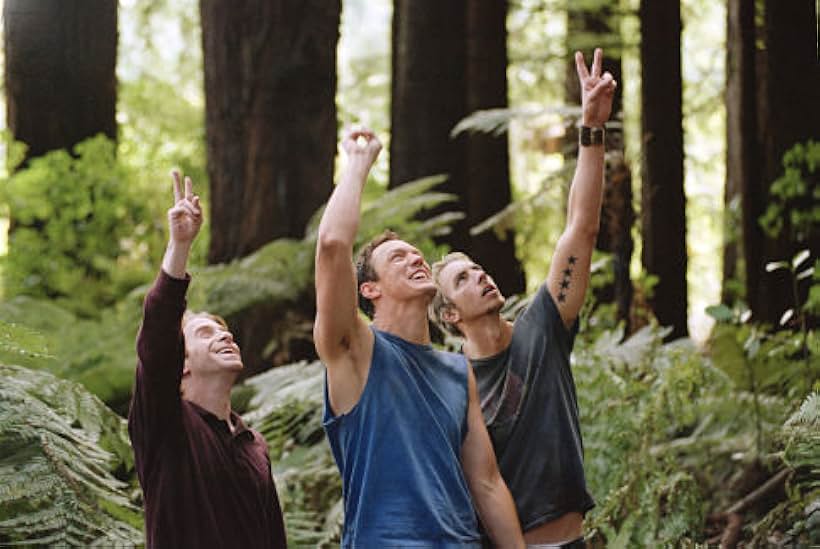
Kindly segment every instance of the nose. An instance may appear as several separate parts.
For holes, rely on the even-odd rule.
[[[478,275],[478,279],[477,279],[479,284],[482,284],[486,282],[488,278],[487,273],[482,270],[478,270],[480,271],[476,271]]]
[[[224,342],[233,343],[234,339],[233,334],[229,331],[225,330],[220,333],[219,340],[220,342]]]
[[[415,266],[420,266],[425,264],[423,256],[420,253],[416,252],[412,252],[410,255],[410,261],[412,266],[417,267]]]

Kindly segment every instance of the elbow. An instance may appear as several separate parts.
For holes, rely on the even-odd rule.
[[[599,233],[600,221],[596,215],[594,218],[586,218],[580,217],[574,220],[570,229],[576,238],[580,238],[594,247]]]
[[[330,231],[320,231],[317,238],[317,255],[333,255],[337,253],[345,253],[350,254],[353,246],[353,242],[350,242],[349,239],[343,237]]]

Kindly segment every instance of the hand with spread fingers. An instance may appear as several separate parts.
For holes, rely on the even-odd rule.
[[[174,198],[174,204],[168,211],[169,228],[171,240],[178,244],[190,244],[197,235],[201,227],[203,219],[199,196],[193,194],[191,177],[184,177],[184,190],[179,171],[172,171]]]
[[[595,49],[591,72],[587,68],[582,52],[575,52],[576,67],[581,89],[582,101],[582,125],[592,127],[603,127],[609,118],[611,111],[614,94],[617,83],[608,71],[601,74],[603,53],[599,47]]]

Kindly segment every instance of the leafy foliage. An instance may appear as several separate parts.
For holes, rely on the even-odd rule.
[[[133,174],[116,160],[114,143],[103,136],[96,136],[76,145],[73,156],[62,149],[31,160],[29,166],[17,172],[6,181],[2,196],[10,211],[13,225],[9,235],[9,253],[4,265],[6,295],[27,295],[51,299],[84,316],[96,316],[100,307],[112,304],[120,296],[146,279],[144,257],[139,252],[150,237],[144,225],[146,219],[153,219],[133,186]]]
[[[804,246],[816,241],[820,233],[820,142],[810,140],[805,143],[798,143],[786,152],[783,158],[784,174],[771,184],[769,206],[759,221],[770,236],[776,236],[785,231],[789,239]]]
[[[0,475],[0,546],[9,543],[84,546],[132,546],[142,542],[142,521],[140,509],[131,498],[128,484],[116,478],[113,472],[133,469],[133,459],[125,430],[124,421],[76,383],[60,380],[47,373],[29,370],[18,366],[0,365]]]
[[[250,379],[246,382],[257,391],[251,402],[252,411],[245,415],[245,420],[265,436],[268,442],[288,530],[289,543],[295,546],[326,546],[340,541],[342,518],[341,480],[322,429],[322,397],[324,389],[324,368],[319,362],[299,363],[278,368]]]

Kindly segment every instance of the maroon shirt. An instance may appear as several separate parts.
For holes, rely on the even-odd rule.
[[[191,402],[182,399],[179,390],[184,360],[184,341],[181,329],[181,319],[186,306],[185,296],[190,278],[176,279],[161,271],[145,300],[143,323],[137,339],[138,361],[134,394],[129,415],[129,432],[134,450],[137,473],[144,495],[146,542],[148,548],[169,547],[286,548],[286,538],[283,520],[270,466],[267,445],[260,434],[246,427],[235,413],[230,414],[236,428],[232,435],[226,422]]]

